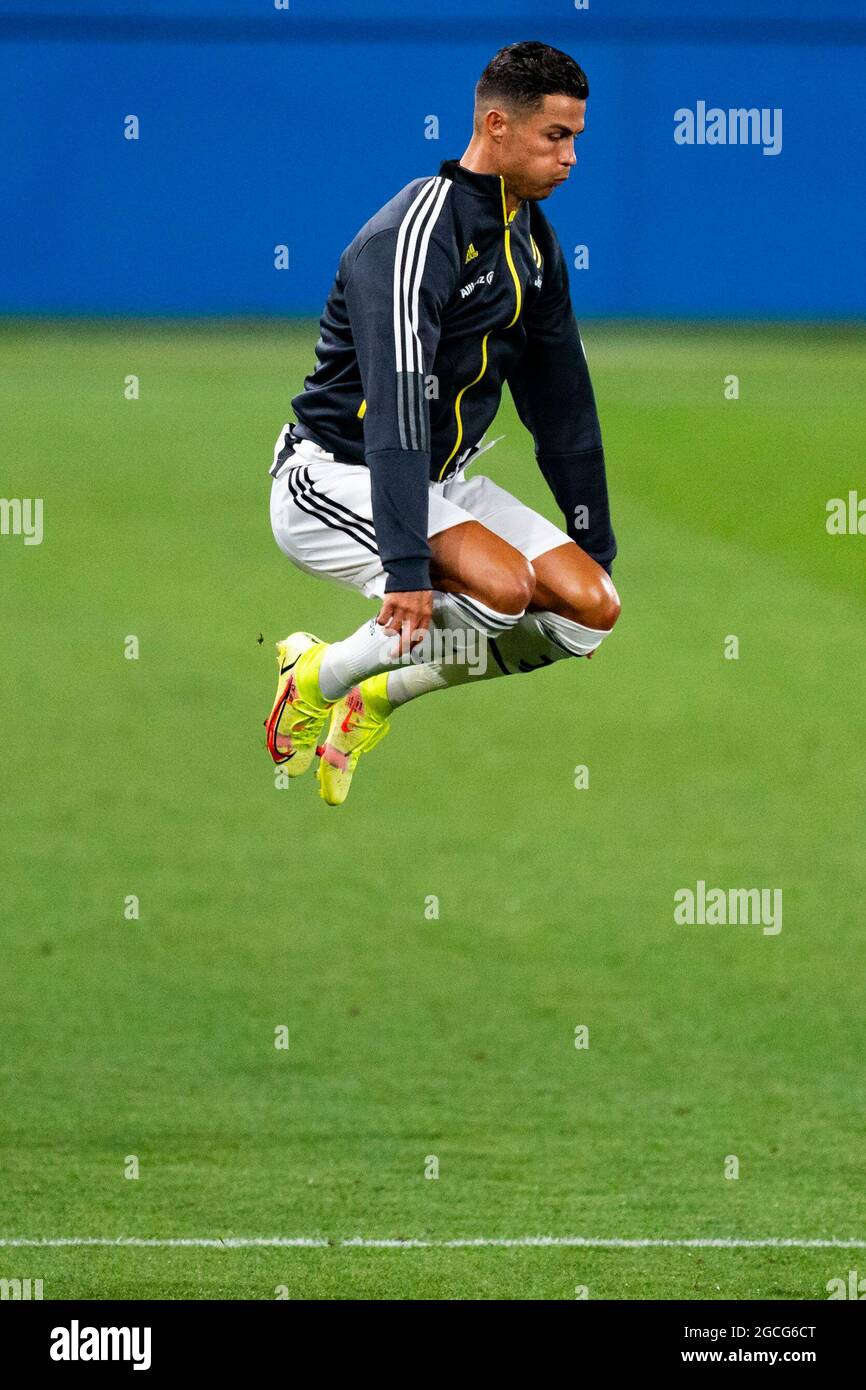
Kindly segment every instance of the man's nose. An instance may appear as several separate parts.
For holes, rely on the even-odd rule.
[[[577,161],[576,154],[573,142],[570,142],[565,152],[565,156],[562,161],[566,165],[571,166],[575,165]]]

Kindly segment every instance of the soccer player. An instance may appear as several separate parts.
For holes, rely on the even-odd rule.
[[[380,613],[343,640],[329,643],[299,631],[278,644],[278,693],[266,724],[268,750],[290,777],[302,774],[318,755],[319,794],[332,806],[344,802],[359,758],[383,737],[394,709],[428,692],[470,682],[480,663],[467,658],[473,636],[485,644],[487,677],[529,672],[564,658],[592,655],[617,620],[621,606],[609,573],[617,548],[610,521],[600,426],[583,347],[572,308],[565,257],[540,205],[568,176],[576,161],[574,140],[583,132],[589,81],[571,56],[536,41],[506,46],[491,59],[476,86],[473,135],[461,160],[444,160],[437,175],[414,179],[367,221],[344,252],[321,319],[315,369],[291,403],[298,422],[282,426],[274,451],[270,513],[276,543],[297,566],[382,600]],[[564,517],[563,530],[482,475],[464,476],[496,414],[505,381],[533,442],[537,463]]]

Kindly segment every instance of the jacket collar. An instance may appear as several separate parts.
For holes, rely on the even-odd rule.
[[[475,194],[495,201],[505,223],[509,220],[505,213],[504,184],[500,175],[478,173],[463,167],[457,159],[442,161],[439,172],[440,176],[446,177]],[[522,201],[518,211],[523,207]]]

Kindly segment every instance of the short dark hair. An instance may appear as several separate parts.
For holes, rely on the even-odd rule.
[[[581,100],[587,99],[589,92],[588,80],[582,68],[567,54],[541,42],[525,41],[507,46],[498,51],[488,63],[476,86],[475,98],[476,106],[499,101],[528,113],[541,107],[547,94],[561,94]]]

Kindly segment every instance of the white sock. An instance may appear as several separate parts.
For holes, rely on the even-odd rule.
[[[434,624],[443,629],[482,633],[488,636],[497,636],[512,629],[523,616],[523,611],[513,614],[502,613],[491,608],[477,599],[464,594],[438,591],[434,594]]]
[[[387,699],[395,707],[433,691],[470,682],[487,674],[501,674],[487,653],[490,640],[510,632],[521,619],[522,614],[505,614],[492,609],[479,600],[460,594],[437,592],[434,597],[434,612],[432,628],[452,639],[436,642],[436,632],[431,644],[437,652],[435,659],[414,662],[410,666],[390,672],[387,679]]]
[[[447,688],[449,683],[445,676],[442,664],[438,662],[426,662],[390,671],[387,677],[387,699],[392,706],[396,707],[420,696],[435,690]]]
[[[486,657],[484,646],[488,635],[500,635],[514,626],[523,615],[499,613],[471,596],[435,591],[433,598],[433,620],[431,628],[448,633],[453,642],[445,645],[446,654],[440,658],[433,630],[412,654],[395,655],[401,636],[392,629],[383,627],[373,618],[344,640],[331,644],[321,663],[319,681],[322,694],[326,700],[338,700],[360,681],[396,667],[407,671],[425,665],[447,667],[467,651],[470,662],[476,655]],[[416,689],[410,681],[406,689]],[[425,688],[442,688],[439,684]]]
[[[484,669],[464,663],[431,662],[392,672],[388,675],[387,692],[389,700],[395,707],[434,690],[469,684],[478,679],[493,679],[506,675],[528,673],[569,657],[584,655],[598,647],[609,631],[590,628],[550,612],[524,613],[515,625],[487,641],[488,660]]]
[[[331,701],[339,699],[361,680],[389,669],[395,664],[394,650],[400,642],[400,634],[381,625],[373,618],[364,623],[357,631],[342,641],[331,644],[321,663],[319,677],[320,690],[325,699]]]
[[[594,629],[549,611],[543,611],[532,614],[526,614],[524,618],[530,620],[526,625],[529,630],[534,626],[542,639],[546,639],[547,648],[558,649],[562,655],[584,656],[597,649],[610,630]]]

